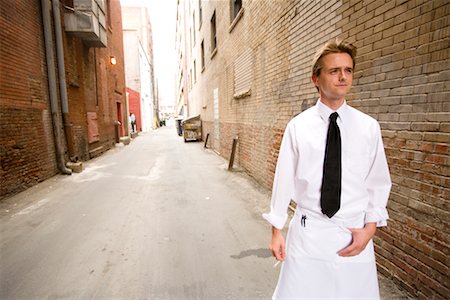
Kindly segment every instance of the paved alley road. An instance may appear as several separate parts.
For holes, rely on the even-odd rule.
[[[70,176],[57,176],[1,203],[0,223],[1,227],[1,284],[0,299],[270,299],[280,269],[272,267],[274,260],[266,249],[269,239],[269,226],[260,218],[261,202],[267,202],[267,195],[243,176],[226,171],[227,162],[209,150],[203,150],[203,143],[184,143],[182,138],[177,136],[174,127],[165,127],[146,134],[142,134],[127,146],[118,147],[87,163],[84,172]]]

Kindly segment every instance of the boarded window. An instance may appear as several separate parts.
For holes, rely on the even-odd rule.
[[[253,78],[253,71],[252,60],[253,58],[251,49],[247,49],[234,61],[234,98],[237,99],[246,97],[251,95],[251,86]]]

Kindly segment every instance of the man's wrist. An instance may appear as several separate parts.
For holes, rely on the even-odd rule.
[[[281,230],[280,230],[277,228],[273,226],[272,227],[272,236],[275,236],[281,234]]]
[[[375,222],[370,222],[365,224],[364,229],[365,230],[369,233],[371,234],[371,236],[375,235],[377,227],[377,223]]]

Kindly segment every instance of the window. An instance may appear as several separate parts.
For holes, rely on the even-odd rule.
[[[204,42],[202,39],[201,44],[201,64],[202,72],[205,68],[205,64],[204,53]]]
[[[242,0],[231,0],[231,21],[232,21],[236,18],[242,7]]]
[[[211,19],[211,54],[214,55],[217,47],[216,27],[216,15],[215,10],[214,12]]]
[[[106,5],[106,13],[107,23],[108,27],[112,28],[111,15],[110,0],[106,0],[105,7]]]
[[[197,1],[199,2],[199,28],[201,28],[202,22],[202,2],[201,0]]]
[[[193,86],[192,79],[192,69],[190,69],[189,78],[189,91],[191,91]]]
[[[193,66],[193,78],[195,84],[196,82],[196,62],[194,59]]]
[[[253,79],[253,61],[252,63],[253,54],[251,49],[247,47],[247,49],[243,51],[240,55],[234,62],[234,96],[233,94],[234,99],[239,99],[247,97],[251,95],[251,87]]]
[[[195,46],[196,41],[195,30],[196,32],[195,21],[195,11],[193,14],[193,27],[192,25],[193,31],[193,45]]]
[[[229,29],[229,33],[231,33],[235,27],[242,17],[244,13],[244,9],[242,6],[242,0],[230,0],[230,21],[231,23]]]

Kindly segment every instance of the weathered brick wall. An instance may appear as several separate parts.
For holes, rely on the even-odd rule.
[[[0,0],[0,38],[1,42],[0,53],[0,140],[1,144],[0,153],[0,198],[23,190],[57,173],[51,112],[49,107],[48,84],[40,1],[16,1]],[[69,120],[71,124],[75,154],[81,160],[90,159],[92,149],[102,149],[97,154],[111,148],[115,142],[114,121],[119,120],[126,124],[125,90],[121,14],[120,1],[111,1],[111,25],[108,29],[108,47],[104,49],[87,48],[79,38],[66,34],[63,30],[66,74],[69,102]],[[87,112],[97,112],[98,116],[99,141],[89,144],[87,137]],[[110,56],[115,56],[118,63],[114,66],[109,63]],[[72,1],[68,0],[61,3],[71,7]],[[122,115],[118,114],[119,103],[122,108]],[[68,11],[61,6],[61,15]],[[63,127],[60,119],[59,126]]]
[[[90,48],[84,45],[80,38],[70,34],[63,34],[64,40],[66,71],[66,77],[68,85],[70,122],[71,122],[76,156],[81,160],[87,160],[113,147],[115,143],[115,134],[114,121],[121,120],[121,132],[124,133],[128,118],[126,114],[124,63],[121,10],[120,3],[116,1],[110,1],[111,22],[107,30],[107,48]],[[93,112],[97,113],[99,141],[88,143],[87,112]],[[110,60],[111,55],[117,59],[117,65],[111,65]],[[122,110],[121,116],[118,115],[117,103],[121,104]],[[71,1],[67,0],[65,4],[70,6]]]
[[[114,127],[111,125],[111,121],[120,120],[121,122],[121,135],[123,136],[125,132],[124,127],[128,122],[128,118],[126,110],[126,95],[125,74],[124,57],[123,42],[122,17],[120,1],[110,1],[111,21],[111,25],[108,30],[108,48],[104,49],[104,57],[107,62],[108,94],[107,99],[103,100],[106,102],[114,101],[109,108],[109,112],[112,117],[103,124],[106,128],[104,132],[108,132],[108,139],[105,143],[112,143],[111,135],[114,131]],[[109,63],[109,59],[113,55],[117,61],[117,65],[112,65]],[[117,104],[120,104],[122,112],[118,117]]]
[[[189,95],[190,99],[203,99],[202,106],[194,109],[201,112],[205,129],[213,136],[214,130],[219,130],[220,142],[211,145],[227,159],[231,148],[232,136],[239,135],[238,163],[266,188],[271,188],[278,151],[285,126],[293,116],[314,104],[318,95],[310,79],[312,58],[316,49],[325,42],[336,37],[348,39],[359,48],[353,91],[347,99],[351,105],[373,116],[380,122],[393,181],[393,187],[389,205],[391,219],[387,228],[380,230],[375,240],[380,272],[392,278],[415,296],[426,299],[445,298],[449,293],[449,213],[448,200],[450,196],[449,181],[450,106],[449,13],[449,1],[337,0],[333,1],[243,1],[244,14],[234,28],[230,28],[230,9],[228,1],[202,2],[203,20],[193,52],[193,60],[200,61],[200,40],[205,39],[205,70],[197,69],[197,80]],[[252,57],[251,66],[253,73],[250,96],[234,99],[234,61],[245,51],[251,51]],[[210,56],[210,18],[216,10],[218,50],[214,57]],[[216,87],[219,92],[219,129],[214,126],[213,91]]]
[[[448,202],[450,198],[449,157],[450,125],[450,3],[446,1],[372,1],[366,5],[356,1],[345,1],[340,10],[344,19],[336,25],[343,30],[343,36],[355,42],[359,49],[355,86],[349,102],[354,106],[378,119],[382,128],[385,146],[393,182],[393,186],[388,207],[391,219],[388,227],[379,232],[376,247],[380,271],[394,279],[413,294],[423,299],[446,298],[450,294],[449,269],[449,224],[450,218]]]
[[[142,128],[142,120],[140,102],[140,93],[127,87],[126,90],[128,94],[129,92],[129,109],[130,113],[134,113],[136,118],[136,130],[141,132]]]
[[[44,48],[41,14],[39,1],[34,1],[32,6],[29,1],[22,0],[18,1],[0,0],[0,134],[0,198],[23,190],[57,173],[52,124],[49,103],[46,64]]]

